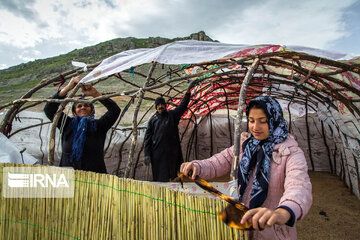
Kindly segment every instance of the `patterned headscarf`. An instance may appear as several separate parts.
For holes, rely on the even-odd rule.
[[[247,121],[249,121],[249,111],[255,103],[259,104],[264,111],[267,117],[267,122],[269,126],[269,137],[264,140],[256,140],[253,135],[244,142],[242,146],[243,150],[243,154],[239,164],[238,175],[238,182],[240,186],[240,196],[242,197],[252,174],[253,170],[250,165],[257,164],[257,170],[253,182],[250,198],[250,208],[255,208],[261,206],[265,200],[267,196],[268,185],[270,177],[270,164],[275,144],[281,143],[285,141],[288,134],[288,130],[286,122],[283,116],[283,113],[280,104],[274,98],[267,96],[261,96],[250,101],[246,108],[246,113]],[[256,163],[251,164],[252,159],[256,160]]]
[[[83,154],[83,150],[86,139],[86,134],[87,130],[92,131],[96,131],[96,122],[94,118],[95,112],[94,106],[92,105],[91,104],[92,111],[91,115],[87,117],[84,117],[74,116],[71,123],[73,131],[72,146],[72,151],[70,159],[70,163],[72,163],[75,161],[79,161],[81,158]],[[85,98],[80,98],[83,99],[88,100]],[[75,105],[74,103],[73,106]]]

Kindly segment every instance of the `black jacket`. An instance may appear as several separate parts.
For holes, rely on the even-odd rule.
[[[107,173],[104,158],[104,145],[107,132],[116,121],[121,111],[115,102],[109,99],[99,101],[109,110],[100,119],[96,119],[96,131],[88,131],[86,134],[86,140],[84,146],[82,158],[78,161],[71,163],[69,162],[72,150],[72,141],[73,131],[71,125],[72,119],[62,112],[57,125],[60,130],[63,121],[65,121],[62,136],[62,154],[60,164],[60,166],[71,166],[75,169],[90,171],[101,173]],[[47,117],[52,121],[60,103],[47,103],[44,108],[44,111]],[[57,93],[51,98],[56,99],[63,99]]]
[[[187,108],[190,98],[190,93],[186,93],[179,106],[172,110],[166,111],[160,115],[158,112],[149,120],[145,136],[145,156],[150,156],[152,166],[153,180],[156,181],[166,182],[176,177],[183,159],[179,137],[178,125],[182,115],[183,115]]]

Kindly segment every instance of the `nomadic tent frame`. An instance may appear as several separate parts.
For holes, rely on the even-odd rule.
[[[82,102],[93,102],[102,99],[120,96],[127,97],[128,101],[116,123],[115,127],[121,122],[131,105],[135,104],[132,120],[132,141],[123,177],[133,177],[139,156],[135,159],[135,150],[140,124],[152,107],[147,110],[143,116],[139,117],[140,109],[144,100],[153,100],[158,96],[168,97],[171,109],[179,103],[185,91],[184,85],[189,79],[197,82],[188,110],[182,118],[189,120],[184,133],[191,130],[189,126],[197,123],[196,119],[207,117],[211,117],[216,110],[225,109],[229,118],[231,109],[237,111],[235,127],[234,139],[230,141],[235,147],[235,153],[239,153],[239,139],[243,112],[245,104],[256,96],[271,95],[280,101],[289,117],[289,127],[291,132],[291,118],[295,115],[305,117],[308,146],[308,155],[310,159],[310,169],[315,170],[308,117],[311,112],[316,112],[325,131],[330,131],[341,139],[343,146],[339,147],[342,159],[338,159],[328,146],[328,160],[331,172],[340,175],[356,195],[360,198],[360,90],[360,69],[359,58],[350,59],[350,55],[297,46],[263,45],[254,46],[242,45],[233,45],[189,40],[176,42],[152,49],[140,49],[125,51],[104,60],[100,63],[89,65],[85,69],[79,68],[63,73],[51,79],[45,79],[18,99],[0,107],[0,109],[9,108],[2,120],[0,130],[9,137],[13,136],[11,126],[18,113],[42,102],[60,102],[62,106],[58,113],[62,111],[68,102],[79,101],[75,98],[79,85],[63,100],[31,98],[40,89],[55,83],[63,83],[72,77],[90,69],[90,72],[81,80],[86,83],[97,84],[111,78],[116,78],[129,87],[128,91],[107,93],[90,101],[80,100]],[[54,164],[55,130],[60,114],[56,114],[50,135],[48,159],[48,165]],[[147,76],[136,69],[147,63],[151,63]],[[143,85],[139,85],[133,80],[134,76],[145,79]],[[232,176],[235,176],[237,154],[235,154]],[[196,127],[193,127],[191,136],[195,139],[194,132]],[[160,72],[156,77],[153,72]],[[325,134],[324,142],[327,146]],[[231,132],[230,120],[229,131]]]

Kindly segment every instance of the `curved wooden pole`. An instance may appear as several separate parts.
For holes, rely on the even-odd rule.
[[[36,86],[31,89],[20,98],[20,100],[21,100],[29,98],[36,92],[40,89],[52,83],[59,82],[72,77],[79,74],[83,73],[83,69],[74,69],[76,70],[71,70],[63,74],[50,79],[45,79],[39,82]],[[13,105],[12,108],[7,111],[0,124],[0,131],[4,133],[8,133],[6,135],[10,134],[11,126],[12,122],[16,115],[24,104],[26,102],[16,102],[16,104],[15,101],[13,103],[7,104],[3,106],[0,106],[0,110],[5,107],[12,105]],[[88,67],[90,70],[96,67],[100,62],[93,64]]]
[[[310,134],[310,130],[308,120],[308,97],[309,95],[306,96],[305,109],[305,119],[306,123],[307,137],[308,146],[309,152],[309,156],[313,172],[314,170],[315,172],[314,162],[312,156],[312,152],[310,138],[311,138]]]
[[[330,172],[333,173],[334,173],[332,163],[330,151],[329,145],[327,143],[325,129],[324,125],[324,121],[322,120],[320,120],[322,129],[322,133],[325,147],[326,147],[329,159]]]
[[[230,177],[234,181],[237,177],[237,167],[239,159],[240,149],[240,137],[242,130],[242,120],[245,103],[246,91],[254,72],[257,68],[259,64],[260,60],[259,58],[256,58],[253,62],[248,71],[242,83],[239,96],[239,101],[236,120],[235,121],[234,143],[234,152]]]
[[[121,120],[127,111],[130,107],[133,102],[133,99],[135,98],[131,98],[127,104],[123,109],[121,112],[121,113],[114,125],[114,127],[111,132],[109,139],[108,144],[104,151],[104,156],[108,150],[108,149],[110,146],[112,139],[113,136],[116,128],[119,124]]]
[[[135,108],[132,126],[133,130],[133,134],[130,151],[129,152],[129,156],[127,165],[124,176],[125,178],[129,177],[130,172],[132,163],[133,163],[133,157],[137,139],[137,134],[138,136],[137,129],[137,118],[139,110],[140,107],[145,94],[144,88],[146,88],[154,70],[157,62],[153,62],[153,63],[150,69],[146,80],[143,87],[139,91],[139,95],[136,108]]]

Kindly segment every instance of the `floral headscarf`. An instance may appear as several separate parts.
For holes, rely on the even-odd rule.
[[[243,150],[243,154],[239,164],[238,175],[238,182],[240,186],[240,196],[242,197],[247,186],[249,180],[252,175],[253,170],[250,166],[253,160],[256,161],[257,169],[253,182],[250,198],[250,208],[255,208],[261,206],[265,200],[267,196],[268,185],[270,177],[270,163],[275,144],[281,143],[285,141],[288,134],[288,130],[286,122],[283,116],[283,113],[280,104],[274,98],[267,96],[261,96],[250,101],[246,108],[246,117],[249,122],[249,112],[252,106],[256,103],[260,105],[264,111],[267,117],[267,122],[269,126],[269,137],[264,140],[256,140],[253,135],[244,142],[242,146]]]

